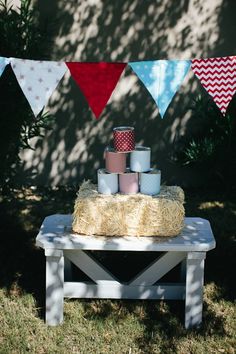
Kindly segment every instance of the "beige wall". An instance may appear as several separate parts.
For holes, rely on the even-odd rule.
[[[40,13],[42,23],[47,18],[53,29],[51,36],[52,41],[50,58],[54,60],[81,61],[125,61],[164,59],[189,59],[193,57],[205,57],[231,55],[236,55],[235,26],[236,1],[216,0],[163,0],[153,1],[143,0],[119,1],[85,0],[81,1],[43,0],[34,0]],[[96,169],[103,166],[102,154],[104,147],[111,139],[112,127],[120,125],[131,125],[135,127],[138,143],[152,146],[152,163],[163,171],[163,180],[169,183],[178,183],[184,186],[196,179],[196,171],[184,169],[170,162],[170,158],[182,135],[191,135],[194,129],[198,129],[198,122],[192,120],[189,105],[199,92],[205,93],[190,71],[183,85],[174,98],[163,120],[159,117],[157,108],[145,89],[127,67],[100,120],[96,121],[79,89],[67,74],[51,99],[47,108],[55,117],[54,129],[46,134],[45,138],[34,142],[36,151],[25,151],[23,155],[23,180],[26,181],[26,176],[30,175],[29,183],[46,184],[77,184],[84,178],[96,178]]]
[[[11,5],[15,10],[19,9],[21,5],[21,0],[7,0],[7,4]]]

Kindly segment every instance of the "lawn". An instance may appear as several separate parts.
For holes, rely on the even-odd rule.
[[[30,188],[12,191],[8,196],[1,196],[0,213],[1,224],[0,229],[1,244],[0,253],[0,353],[97,353],[110,353],[115,354],[130,353],[197,353],[235,353],[236,343],[235,279],[236,259],[235,237],[236,233],[236,193],[225,193],[206,190],[186,191],[186,215],[207,218],[211,223],[217,244],[216,249],[208,253],[206,260],[203,323],[201,329],[188,331],[183,328],[184,304],[180,301],[153,301],[65,300],[64,323],[57,327],[47,327],[44,322],[45,264],[43,251],[36,248],[34,243],[40,224],[45,216],[55,213],[68,213],[72,211],[76,190],[63,188],[51,189]]]

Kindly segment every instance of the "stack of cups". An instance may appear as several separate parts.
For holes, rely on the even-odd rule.
[[[118,192],[125,194],[134,194],[140,192],[144,194],[153,195],[160,193],[161,174],[160,170],[151,169],[150,165],[151,157],[151,150],[149,147],[135,146],[134,127],[118,127],[113,129],[113,140],[114,148],[107,147],[104,154],[105,160],[105,169],[98,169],[98,192],[104,194],[114,194]],[[127,154],[130,153],[130,168],[127,168],[126,164]]]

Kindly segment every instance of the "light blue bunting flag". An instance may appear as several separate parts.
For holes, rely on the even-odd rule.
[[[129,64],[134,71],[150,93],[155,101],[158,107],[162,119],[173,97],[184,79],[190,68],[191,64],[191,60],[155,60],[157,61],[152,61],[130,62]]]
[[[0,76],[1,76],[4,70],[6,65],[9,64],[9,59],[4,57],[0,57]]]

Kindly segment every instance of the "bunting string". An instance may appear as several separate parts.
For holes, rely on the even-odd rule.
[[[199,81],[212,98],[224,116],[225,115],[229,104],[236,92],[236,56],[228,56],[214,58],[183,60],[164,60],[142,61],[124,63],[116,62],[112,63],[104,62],[67,62],[47,61],[0,57],[0,77],[6,67],[9,63],[25,96],[28,101],[35,116],[37,116],[44,108],[52,94],[68,70],[85,97],[92,111],[97,119],[100,117],[114,90],[126,66],[130,66],[133,72],[143,84],[157,105],[161,118],[163,118],[174,96],[181,86],[189,71],[192,70]]]

